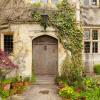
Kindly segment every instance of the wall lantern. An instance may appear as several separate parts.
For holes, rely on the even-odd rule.
[[[46,14],[42,14],[41,17],[41,24],[44,28],[45,32],[48,25],[48,15]]]

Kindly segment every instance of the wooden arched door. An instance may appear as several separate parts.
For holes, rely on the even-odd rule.
[[[38,37],[33,40],[33,59],[34,71],[36,75],[53,75],[57,74],[58,68],[58,43],[57,39],[54,38],[50,36],[44,35],[39,37]]]

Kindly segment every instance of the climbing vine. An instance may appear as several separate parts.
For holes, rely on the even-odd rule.
[[[81,28],[78,24],[75,17],[75,7],[69,4],[67,0],[63,0],[62,3],[58,4],[57,6],[57,10],[55,11],[51,11],[51,12],[50,14],[50,10],[48,14],[49,18],[48,24],[54,27],[57,31],[57,35],[60,41],[63,45],[64,49],[65,48],[67,54],[68,49],[71,53],[71,61],[74,67],[76,68],[80,68],[82,65],[82,32]],[[41,12],[38,11],[33,14],[33,19],[37,21],[37,22],[41,22],[40,19],[41,21],[40,16]]]

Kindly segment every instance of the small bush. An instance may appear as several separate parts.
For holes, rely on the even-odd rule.
[[[0,87],[0,95],[2,98],[6,98],[9,97],[9,90],[2,90]]]
[[[66,85],[66,86],[59,91],[59,95],[62,97],[67,98],[71,98],[74,92],[73,88]]]
[[[55,81],[55,82],[57,85],[61,82],[67,84],[68,83],[65,76],[56,76]]]
[[[39,8],[41,5],[41,3],[37,2],[35,3],[34,3],[31,5],[35,8]]]
[[[70,60],[66,58],[63,63],[61,70],[61,75],[65,77],[68,83],[68,85],[72,85],[74,81],[75,82],[76,81],[81,82],[82,80],[82,74],[81,76],[82,69],[79,67],[74,66]]]
[[[96,64],[95,66],[94,64],[94,72],[99,75],[100,75],[100,64]]]

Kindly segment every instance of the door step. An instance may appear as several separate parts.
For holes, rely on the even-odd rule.
[[[55,78],[55,76],[37,76],[36,79],[36,83],[34,84],[44,84],[42,85],[49,84],[47,85],[51,84],[49,85],[54,84],[55,84],[55,80],[54,82]]]

